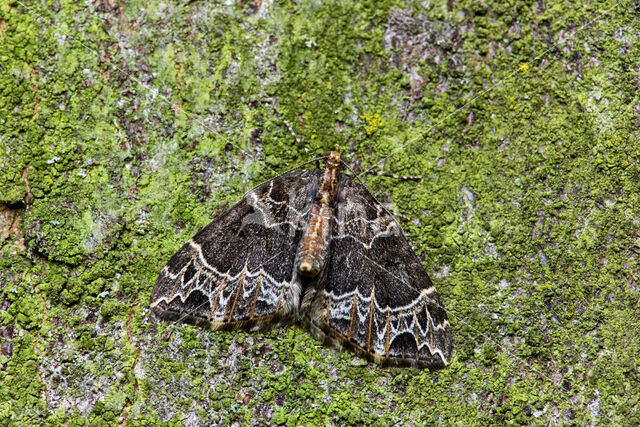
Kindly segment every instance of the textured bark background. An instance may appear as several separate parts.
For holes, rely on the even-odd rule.
[[[633,1],[402,1],[131,1],[6,0],[0,3],[0,412],[1,424],[236,424],[387,424],[424,423],[639,424],[640,306],[638,284],[640,244],[640,3]],[[292,327],[261,333],[218,333],[157,321],[148,308],[150,291],[162,266],[184,242],[253,186],[310,159],[293,141],[281,119],[291,122],[299,135],[318,155],[338,143],[353,168],[423,176],[419,183],[364,176],[370,190],[397,212],[411,244],[424,262],[450,314],[456,347],[451,367],[438,372],[376,367],[350,354],[325,347],[302,328]]]

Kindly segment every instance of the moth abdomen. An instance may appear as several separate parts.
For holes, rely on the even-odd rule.
[[[329,251],[329,245],[331,237],[331,219],[333,214],[332,209],[326,208],[318,208],[315,205],[310,213],[310,218],[304,234],[300,242],[297,253],[297,268],[300,275],[307,277],[312,278],[317,276],[325,267]]]

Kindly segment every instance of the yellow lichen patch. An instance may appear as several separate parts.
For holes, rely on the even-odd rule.
[[[365,129],[367,134],[370,135],[374,133],[378,129],[383,127],[383,123],[381,117],[377,112],[373,114],[364,114],[359,117],[364,120],[367,124]]]

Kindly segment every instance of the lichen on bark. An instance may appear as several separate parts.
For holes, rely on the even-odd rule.
[[[301,424],[487,424],[511,422],[533,424],[638,424],[639,374],[638,263],[640,122],[637,5],[634,1],[592,3],[439,1],[289,2],[28,2],[11,0],[0,5],[0,369],[0,421],[4,424]],[[317,155],[338,144],[355,171],[370,169],[424,177],[420,183],[363,176],[370,189],[394,210],[447,306],[454,329],[455,357],[449,368],[438,372],[376,367],[348,353],[326,348],[303,329],[292,327],[261,333],[213,333],[190,326],[161,323],[149,314],[148,299],[156,276],[168,259],[191,235],[260,182],[310,160],[282,123],[289,120],[298,134]]]

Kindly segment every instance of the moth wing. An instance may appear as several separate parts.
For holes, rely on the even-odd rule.
[[[321,172],[312,170],[281,175],[266,183],[247,195],[230,209],[215,219],[192,238],[171,258],[158,277],[151,294],[151,306],[156,314],[165,319],[196,324],[214,329],[251,328],[256,329],[292,320],[299,306],[301,285],[294,266],[297,243],[301,237]]]
[[[328,341],[349,348],[362,356],[381,364],[427,368],[442,368],[449,363],[453,348],[450,327],[446,312],[432,283],[419,260],[410,247],[396,221],[365,187],[342,175],[340,181],[336,213],[334,217],[330,250],[331,258],[327,267],[324,285],[317,288],[314,295],[305,295],[305,300],[312,298],[305,316],[315,334]]]

